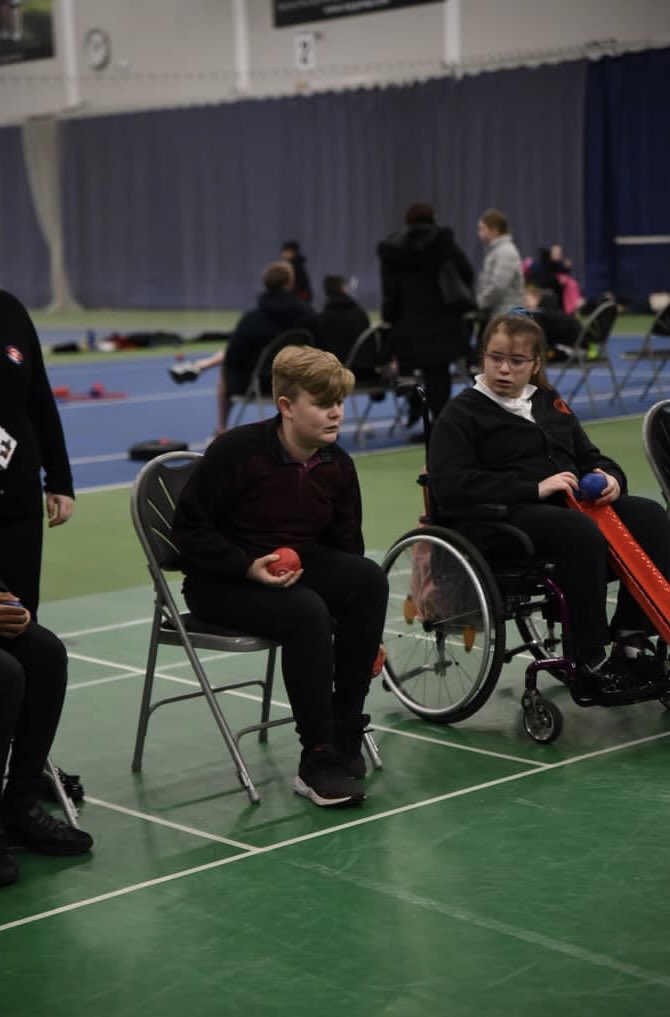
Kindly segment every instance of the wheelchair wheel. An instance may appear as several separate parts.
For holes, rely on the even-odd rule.
[[[538,695],[522,699],[524,727],[529,736],[538,743],[547,744],[557,739],[563,729],[563,716],[558,707],[551,701]]]
[[[456,722],[471,716],[486,702],[494,688],[502,666],[505,647],[505,623],[503,606],[495,579],[489,567],[473,545],[457,532],[439,527],[423,527],[410,532],[398,540],[388,552],[382,566],[389,580],[390,596],[384,638],[386,653],[385,684],[414,714],[438,723]]]

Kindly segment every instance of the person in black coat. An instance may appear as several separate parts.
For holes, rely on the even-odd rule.
[[[294,280],[292,291],[301,301],[308,304],[312,303],[313,293],[310,278],[306,266],[306,257],[301,250],[298,241],[290,240],[282,243],[281,258],[291,264],[294,272]]]
[[[382,319],[391,326],[390,342],[401,374],[410,374],[417,370],[423,372],[428,406],[433,416],[437,416],[451,394],[450,364],[466,353],[469,333],[462,317],[467,307],[445,303],[440,282],[440,272],[450,262],[459,277],[469,288],[474,280],[474,271],[468,259],[456,242],[451,228],[436,225],[433,208],[424,202],[411,204],[405,214],[406,229],[392,234],[377,247],[381,267]]]
[[[565,494],[579,491],[579,478],[592,471],[602,476],[604,488],[595,505],[610,505],[663,575],[670,574],[670,535],[663,507],[653,500],[628,494],[626,477],[620,465],[593,444],[568,405],[546,379],[543,368],[545,344],[542,329],[525,312],[495,315],[487,324],[481,344],[482,368],[473,388],[467,388],[445,406],[432,431],[428,462],[431,492],[440,513],[467,518],[475,507],[490,503],[507,506],[506,520],[529,536],[536,550],[555,564],[554,576],[566,599],[572,625],[572,639],[581,690],[607,694],[623,681],[659,676],[659,662],[649,636],[654,634],[653,626],[624,584],[620,585],[615,611],[609,621],[607,607],[608,557],[606,540],[593,519],[569,508]],[[605,648],[612,640],[615,644],[609,657]]]
[[[366,311],[348,294],[346,279],[339,275],[329,275],[324,277],[323,286],[325,301],[323,309],[317,316],[319,347],[334,354],[341,362],[345,363],[356,340],[370,325],[370,320]]]
[[[0,788],[11,748],[11,756],[6,785],[0,801],[0,887],[14,883],[20,874],[11,848],[15,845],[41,854],[67,856],[87,852],[93,844],[90,835],[52,816],[43,810],[37,800],[42,794],[42,774],[61,714],[67,679],[67,655],[64,645],[53,633],[34,622],[29,611],[18,601],[15,590],[10,590],[0,579]],[[6,550],[3,546],[2,557],[4,561]]]
[[[41,474],[43,470],[48,526],[57,526],[67,521],[72,514],[74,493],[71,472],[60,418],[46,373],[39,340],[27,311],[21,302],[8,292],[0,290],[0,538],[3,550],[3,572],[6,582],[34,618],[38,608],[43,529]]]
[[[197,380],[201,373],[215,367],[221,368],[217,388],[218,423],[217,434],[226,431],[232,396],[245,394],[258,358],[267,345],[284,332],[291,330],[306,330],[317,340],[317,317],[315,312],[294,294],[294,269],[288,261],[271,262],[263,272],[264,291],[258,296],[257,307],[242,314],[225,348],[210,356],[170,367],[169,371],[174,381],[179,383]],[[269,374],[267,381],[269,393]]]

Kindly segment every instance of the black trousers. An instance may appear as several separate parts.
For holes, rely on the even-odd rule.
[[[67,657],[64,645],[51,631],[31,622],[23,634],[15,639],[0,639],[0,779],[5,772],[10,746],[11,754],[5,798],[19,795],[34,797],[61,715],[67,680]]]
[[[43,521],[40,516],[32,519],[16,521],[0,522],[0,540],[2,547],[0,562],[0,576],[10,591],[15,594],[24,606],[30,611],[32,619],[36,620],[39,596],[43,535]]]
[[[607,583],[611,576],[607,559],[607,544],[596,524],[584,514],[567,508],[548,504],[513,506],[508,520],[529,535],[539,553],[548,557],[556,563],[555,577],[568,602],[576,651],[607,644],[613,632],[619,629],[641,630],[651,634],[654,628],[624,586],[620,584],[616,609],[610,626],[606,614]],[[638,496],[622,495],[612,506],[631,533],[666,578],[670,575],[670,530],[664,509],[656,502]]]
[[[300,551],[304,573],[298,583],[287,589],[270,587],[250,580],[224,581],[187,575],[184,584],[185,599],[192,613],[203,620],[239,629],[249,634],[272,638],[281,644],[283,677],[301,741],[306,747],[333,742],[335,731],[355,730],[359,726],[363,705],[369,688],[373,663],[382,637],[388,593],[386,576],[378,565],[364,557],[321,547]]]
[[[436,420],[444,406],[448,402],[451,395],[452,383],[450,368],[450,363],[446,362],[438,365],[428,366],[420,368],[426,395],[426,403],[434,420]],[[416,363],[410,360],[404,360],[400,358],[398,366],[400,376],[411,376],[417,368]],[[418,408],[417,419],[420,415],[421,407],[417,404]]]

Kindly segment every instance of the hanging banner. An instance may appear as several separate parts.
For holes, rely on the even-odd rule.
[[[53,35],[52,0],[0,0],[0,64],[7,64],[33,60],[48,59],[54,56]]]
[[[274,0],[274,26],[278,28],[329,19],[384,12],[389,10],[415,6],[430,3],[442,2],[442,0]]]

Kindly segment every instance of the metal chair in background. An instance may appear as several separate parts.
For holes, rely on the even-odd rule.
[[[590,384],[589,377],[593,370],[604,368],[609,373],[612,383],[612,401],[618,399],[623,406],[617,379],[609,353],[608,342],[618,315],[618,311],[615,301],[607,300],[599,305],[585,321],[573,347],[563,347],[566,357],[552,383],[560,390],[562,380],[568,370],[577,368],[578,374],[577,382],[569,393],[561,392],[570,403],[583,386],[586,390],[591,407],[595,412],[595,396]]]
[[[619,383],[618,395],[623,391],[633,373],[641,362],[650,361],[652,365],[652,373],[640,398],[645,398],[654,385],[660,388],[660,376],[665,366],[670,359],[670,348],[654,348],[654,341],[655,337],[664,338],[670,337],[670,303],[669,303],[656,314],[642,340],[641,346],[636,351],[630,351],[624,356],[631,361],[627,370]]]
[[[233,416],[231,409],[231,427],[238,426],[241,422],[248,407],[252,404],[256,406],[259,416],[263,415],[264,406],[274,405],[271,392],[271,366],[276,354],[287,345],[315,345],[315,340],[313,335],[305,329],[289,329],[279,335],[264,347],[260,354],[252,371],[248,385],[243,395],[231,397],[232,401],[239,400],[239,405]]]

